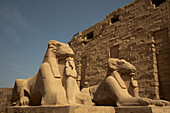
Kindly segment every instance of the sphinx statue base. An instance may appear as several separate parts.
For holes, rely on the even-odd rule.
[[[147,106],[148,107],[140,106],[132,106],[120,107],[102,106],[83,106],[85,105],[77,106],[72,105],[70,106],[51,106],[52,105],[48,106],[16,106],[8,107],[7,109],[7,113],[50,113],[48,112],[53,113],[170,113],[170,107],[163,107]]]

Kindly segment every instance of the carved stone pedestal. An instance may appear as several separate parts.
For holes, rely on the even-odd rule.
[[[29,106],[25,107],[8,107],[7,109],[7,113],[170,113],[170,107],[153,107],[155,106],[144,107],[136,106],[122,107],[98,106]]]
[[[126,107],[115,107],[115,113],[170,113],[170,106],[168,107],[161,107],[149,106],[145,107],[147,106],[144,107],[142,106],[130,106]]]
[[[115,113],[115,111],[114,107],[96,106],[30,106],[26,107],[8,107],[7,109],[7,113]]]

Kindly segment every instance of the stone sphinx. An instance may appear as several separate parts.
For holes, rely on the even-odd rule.
[[[162,100],[154,100],[147,98],[141,98],[138,94],[138,90],[137,81],[133,80],[133,76],[135,75],[135,67],[127,61],[111,58],[108,61],[108,69],[107,74],[105,78],[99,85],[90,87],[89,88],[85,88],[80,91],[76,81],[77,75],[73,58],[74,53],[70,47],[66,44],[53,40],[49,41],[47,50],[42,64],[39,69],[38,73],[32,77],[27,79],[16,79],[12,95],[12,105],[18,105],[22,106],[29,105],[75,105],[79,104],[88,105],[93,105],[92,99],[96,105],[127,106],[142,106],[153,105],[164,106],[169,104],[169,102]]]
[[[147,98],[143,98],[139,97],[138,92],[138,86],[137,81],[133,80],[133,75],[134,77],[135,73],[136,70],[134,66],[128,62],[124,60],[120,60],[115,58],[109,58],[108,63],[108,69],[107,74],[104,80],[98,85],[87,88],[82,89],[82,92],[89,94],[92,98],[95,104],[98,105],[109,106],[107,105],[114,106],[144,106],[151,105],[162,106],[166,106],[170,103],[168,101],[160,100],[154,100]]]
[[[49,41],[47,50],[42,64],[39,69],[38,73],[37,73],[32,77],[25,80],[23,79],[16,79],[15,84],[12,95],[12,105],[18,105],[22,106],[27,105],[56,105],[77,104],[91,104],[91,99],[88,95],[81,93],[76,82],[77,72],[76,73],[74,62],[72,56],[73,58],[74,53],[71,48],[67,44],[63,43],[53,40]]]

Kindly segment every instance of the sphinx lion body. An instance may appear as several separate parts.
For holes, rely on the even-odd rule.
[[[37,74],[36,73],[33,77],[23,80],[25,79],[18,79],[15,81],[15,85],[13,90],[12,99],[12,103],[20,105],[51,105],[64,104],[68,104],[65,90],[65,86],[64,86],[63,82],[65,78],[63,75],[63,73],[65,65],[65,61],[66,57],[73,56],[74,54],[72,50],[68,45],[57,41],[51,40],[48,45],[48,48],[44,57],[43,63],[41,65]]]

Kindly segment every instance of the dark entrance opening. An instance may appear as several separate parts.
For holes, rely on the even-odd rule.
[[[87,39],[91,39],[94,38],[94,32],[91,32],[86,35]]]
[[[115,15],[115,16],[111,18],[111,22],[112,24],[118,22],[119,20],[119,15]]]
[[[157,7],[161,4],[165,2],[167,0],[152,0],[152,3],[155,4],[156,8]]]

